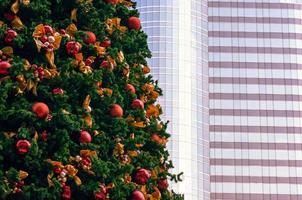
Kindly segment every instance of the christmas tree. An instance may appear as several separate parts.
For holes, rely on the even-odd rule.
[[[88,199],[136,200],[183,199],[181,195],[176,194],[168,189],[168,180],[179,181],[181,176],[169,173],[169,169],[173,168],[166,145],[170,135],[166,132],[167,123],[160,120],[161,108],[156,101],[162,92],[157,83],[152,77],[145,58],[152,57],[146,42],[147,36],[141,29],[139,14],[134,3],[129,0],[0,0],[0,7],[0,168],[0,199],[26,199],[30,200],[75,199],[81,200]]]

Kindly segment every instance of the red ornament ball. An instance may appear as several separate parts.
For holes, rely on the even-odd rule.
[[[11,66],[11,64],[9,62],[5,61],[1,61],[0,64],[0,75],[8,75],[9,73],[9,69]]]
[[[12,13],[4,13],[4,17],[9,21],[13,21],[16,17],[16,15]]]
[[[48,137],[48,133],[45,131],[43,131],[41,135],[41,140],[43,141],[47,141]]]
[[[101,69],[102,68],[110,69],[110,64],[107,60],[103,60],[100,65]]]
[[[16,149],[18,150],[19,154],[24,154],[28,152],[31,146],[31,143],[27,140],[19,140],[16,144]]]
[[[101,192],[97,192],[96,194],[95,192],[95,199],[105,199],[106,198],[106,194],[105,194]]]
[[[95,194],[95,198],[98,199],[105,199],[107,195],[107,189],[105,185],[104,184],[100,184],[100,188],[98,192],[96,193]]]
[[[136,173],[135,175],[135,179],[134,177],[136,183],[139,184],[143,185],[147,183],[151,176],[151,172],[149,170],[143,169],[139,169]]]
[[[77,42],[73,41],[69,41],[68,43],[67,41],[66,47],[67,53],[73,55],[77,54],[80,50],[81,48],[81,44]]]
[[[158,188],[161,190],[166,190],[168,188],[169,184],[167,179],[160,179],[158,182]]]
[[[93,62],[93,60],[89,58],[88,57],[85,61],[85,65],[88,66],[90,66]]]
[[[105,0],[105,2],[110,4],[114,5],[118,4],[119,0]]]
[[[62,95],[64,94],[64,90],[61,88],[54,88],[52,91],[53,94]]]
[[[32,112],[34,112],[38,118],[45,118],[47,117],[49,113],[49,109],[47,105],[46,104],[41,102],[39,102],[35,103],[32,107]]]
[[[84,41],[85,43],[90,44],[94,44],[96,41],[96,36],[93,32],[87,31],[86,33],[86,37]]]
[[[80,143],[90,143],[92,140],[92,138],[90,134],[86,131],[81,131],[80,136]]]
[[[60,174],[62,171],[63,170],[59,167],[54,167],[53,172],[57,174]]]
[[[69,186],[64,186],[63,189],[62,198],[66,199],[70,199],[71,197],[71,190]]]
[[[139,30],[140,30],[141,26],[141,23],[139,18],[137,17],[132,16],[132,18],[131,16],[128,20],[128,26],[130,29]]]
[[[44,29],[46,34],[53,34],[54,32],[52,27],[48,25],[44,25]]]
[[[45,35],[41,37],[40,40],[43,44],[47,42],[48,41],[48,37]]]
[[[131,107],[135,109],[144,109],[144,104],[140,99],[136,99],[132,101]]]
[[[63,36],[64,35],[66,34],[66,30],[64,29],[60,29],[59,33],[60,32]]]
[[[144,194],[140,191],[139,190],[135,190],[132,194],[131,196],[131,200],[145,200]]]
[[[11,29],[10,29],[6,31],[5,36],[5,40],[4,38],[5,42],[5,43],[9,44],[13,42],[13,41],[17,36],[18,35],[16,31]]]
[[[129,93],[135,94],[136,92],[136,91],[135,87],[131,84],[127,84],[125,87],[125,90],[131,92]]]
[[[120,105],[116,104],[114,104],[111,106],[110,115],[113,117],[122,117],[123,115],[123,110]]]
[[[100,43],[100,46],[103,47],[107,48],[107,47],[111,46],[111,40],[107,39],[104,40],[104,41]]]

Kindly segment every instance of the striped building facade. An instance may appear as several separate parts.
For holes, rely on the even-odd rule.
[[[184,171],[184,182],[171,187],[177,191],[185,194],[185,200],[302,200],[302,4],[302,0],[137,0],[137,6],[141,13],[142,25],[148,36],[149,46],[154,55],[149,63],[164,92],[164,97],[160,100],[164,110],[164,119],[170,120],[170,130],[172,137],[169,147],[175,166],[175,172]]]
[[[240,0],[236,1],[224,0],[216,1],[208,0],[209,45],[208,49],[209,55],[210,141],[211,200],[302,200],[302,195],[302,44],[302,2],[291,0]]]
[[[172,135],[169,147],[171,158],[175,167],[175,173],[184,172],[183,181],[172,186],[174,191],[185,194],[185,200],[210,200],[209,136],[208,81],[208,48],[207,44],[208,40],[207,19],[207,0],[136,0],[139,11],[143,29],[148,35],[148,39],[149,47],[152,52],[153,56],[148,62],[155,78],[159,80],[159,86],[163,89],[164,95],[160,100],[163,110],[163,119],[171,122],[168,130]]]

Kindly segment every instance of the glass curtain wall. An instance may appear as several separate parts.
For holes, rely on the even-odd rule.
[[[184,181],[179,184],[172,186],[174,190],[185,194],[185,200],[205,200],[210,199],[209,166],[209,145],[208,86],[207,19],[207,2],[203,0],[137,0],[137,6],[141,13],[142,26],[144,30],[148,35],[149,47],[153,54],[153,58],[148,61],[153,74],[158,80],[164,92],[164,96],[160,99],[164,113],[163,118],[170,121],[169,131],[172,135],[169,145],[171,156],[174,162],[175,167],[175,172],[184,172]]]

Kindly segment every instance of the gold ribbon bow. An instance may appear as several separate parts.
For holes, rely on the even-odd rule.
[[[154,192],[152,194],[148,194],[148,190],[146,186],[147,185],[145,185],[141,187],[141,191],[144,195],[146,199],[147,200],[160,200],[161,198],[161,193],[159,189],[157,187],[153,186],[153,188]]]
[[[127,123],[131,126],[133,126],[137,128],[142,128],[146,127],[146,126],[144,122],[145,121],[136,121],[134,117],[130,115],[125,119]]]
[[[80,156],[83,157],[88,157],[93,158],[91,157],[96,157],[97,155],[96,151],[86,150],[81,150],[80,152]]]
[[[121,3],[128,7],[131,7],[135,4],[130,0],[119,0],[119,3]]]
[[[71,63],[75,66],[79,68],[79,71],[85,74],[89,74],[92,73],[92,68],[89,66],[85,64],[84,60],[83,55],[82,53],[77,53],[79,54],[75,54],[75,60]],[[91,56],[90,58],[93,60],[96,58]]]
[[[16,78],[17,81],[19,85],[17,89],[17,93],[16,95],[22,94],[26,89],[29,91],[31,91],[32,89],[33,94],[37,96],[37,85],[38,83],[33,81],[33,80],[29,79],[31,80],[26,80],[24,76],[25,75],[18,75]]]
[[[17,0],[12,4],[11,9],[11,11],[15,14],[17,14],[19,10],[20,4],[20,3],[26,6],[28,6],[30,4],[30,0]]]
[[[108,97],[112,96],[113,91],[109,88],[101,88],[97,90],[98,94],[102,97],[105,95],[110,96]]]
[[[53,161],[49,159],[46,161],[55,167],[57,167],[63,170],[66,170],[67,175],[71,177],[75,182],[78,186],[82,184],[82,183],[81,179],[77,176],[78,170],[72,165],[68,165],[64,166],[61,162],[55,161]],[[48,173],[47,180],[48,178],[48,183],[50,187],[55,185],[54,184],[52,180],[51,180],[53,177],[54,176],[53,173],[49,174]]]
[[[87,95],[83,103],[82,107],[89,113],[91,112],[91,111],[90,105],[91,99],[90,95]],[[87,126],[91,128],[93,124],[91,115],[89,114],[84,114],[83,117],[85,122]]]
[[[38,52],[40,52],[42,47],[45,45],[40,41],[40,38],[44,36],[46,32],[43,24],[40,24],[36,26],[34,31],[32,35],[36,44]],[[53,50],[51,51],[46,51],[46,56],[47,60],[49,63],[51,67],[56,68],[55,64],[54,63],[54,52]],[[60,48],[61,41],[62,37],[58,32],[55,32],[54,35],[55,41],[53,45],[54,45],[54,50],[56,50]]]
[[[15,14],[17,14],[19,10],[20,6],[20,3],[26,6],[29,5],[30,1],[31,0],[17,0],[12,4],[11,9],[11,11]],[[11,23],[13,28],[16,29],[20,29],[24,27],[24,26],[21,20],[18,16],[15,16],[14,20]]]
[[[159,104],[155,106],[156,105],[151,104],[153,105],[149,105],[146,112],[146,117],[148,118],[153,117],[157,117],[155,118],[159,117],[160,113],[161,115],[161,108]]]
[[[118,30],[122,32],[123,33],[127,31],[127,27],[126,26],[122,26],[120,25],[121,19],[116,17],[117,18],[108,19],[107,18],[106,23],[107,31],[110,33],[108,34],[112,34],[115,30]]]
[[[20,170],[19,172],[18,179],[21,181],[27,178],[28,177],[28,173],[24,171]]]
[[[69,25],[66,29],[66,33],[73,38],[75,34],[78,30],[75,24],[73,24],[73,23]]]
[[[142,86],[142,89],[144,92],[146,94],[141,97],[142,99],[145,95],[147,98],[148,99],[156,100],[159,96],[159,93],[158,92],[153,89],[155,89],[154,85],[150,83],[147,83]]]
[[[101,43],[100,42],[96,42],[94,46],[97,52],[98,56],[101,56],[105,54],[106,52],[106,48],[105,47],[101,47],[100,45]]]
[[[123,155],[124,153],[124,144],[121,143],[117,143],[114,150],[114,155],[119,156]]]

